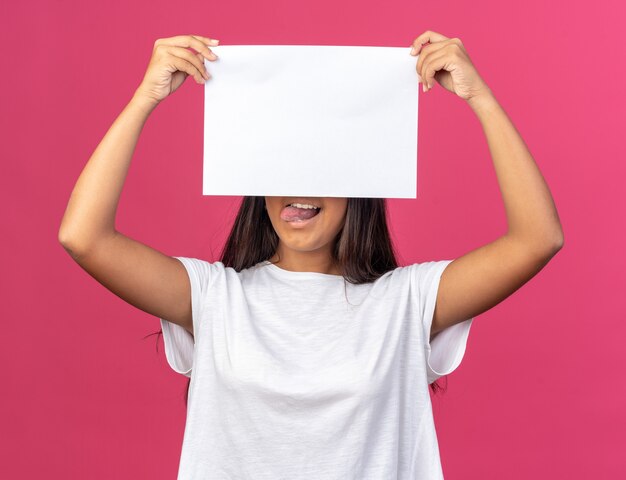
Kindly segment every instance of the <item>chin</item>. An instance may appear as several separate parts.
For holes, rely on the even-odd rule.
[[[295,238],[291,238],[294,236],[288,235],[285,239],[281,238],[281,242],[283,246],[291,250],[302,252],[309,252],[318,250],[322,248],[324,244],[314,240],[313,241],[302,238],[299,239]]]

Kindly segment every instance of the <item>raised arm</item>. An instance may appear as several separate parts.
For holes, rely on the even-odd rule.
[[[197,83],[202,84],[209,77],[204,66],[204,57],[210,60],[217,58],[206,46],[218,43],[207,38],[196,36],[181,36],[157,40],[145,77],[129,102],[112,125],[90,158],[76,182],[59,229],[58,238],[63,247],[79,265],[101,284],[127,302],[144,311],[182,326],[192,333],[191,290],[188,276],[182,262],[118,232],[115,227],[115,218],[120,196],[140,133],[149,115],[160,102],[179,87],[189,75],[193,75]],[[187,47],[191,47],[201,53],[192,53]]]
[[[503,236],[456,259],[446,268],[441,278],[431,330],[431,338],[443,329],[484,312],[501,302],[538,273],[563,246],[564,237],[556,208],[547,184],[523,140],[491,91],[475,70],[459,38],[450,39],[429,30],[415,39],[412,54],[420,54],[416,69],[427,92],[437,82],[466,101],[478,117],[486,137],[506,210],[508,230]]]

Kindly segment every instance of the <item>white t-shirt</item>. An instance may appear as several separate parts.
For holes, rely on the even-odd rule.
[[[463,358],[472,318],[443,330],[429,343],[430,330],[441,273],[452,260],[433,261],[399,267],[370,284],[352,285],[341,276],[312,272],[292,272],[264,261],[239,273],[221,263],[174,256],[183,263],[190,277],[194,335],[177,325],[160,318],[167,360],[173,370],[191,378],[188,406],[178,479],[229,480],[332,480],[443,479],[428,384],[456,369]]]

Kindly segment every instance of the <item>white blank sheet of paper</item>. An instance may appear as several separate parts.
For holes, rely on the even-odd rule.
[[[410,47],[330,46],[291,45],[221,45],[210,49],[220,57],[216,61],[203,60],[212,78],[205,82],[203,185],[203,195],[416,198],[417,168],[418,79],[416,69],[417,58],[409,55]]]

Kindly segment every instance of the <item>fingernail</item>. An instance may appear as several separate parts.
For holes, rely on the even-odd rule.
[[[413,47],[412,46],[410,54],[413,55],[415,52],[416,54],[416,49]]]
[[[212,44],[218,44],[219,42],[219,40],[215,39],[211,39],[210,42]]]
[[[423,82],[422,86],[423,88],[423,92],[426,92],[426,86]]]

